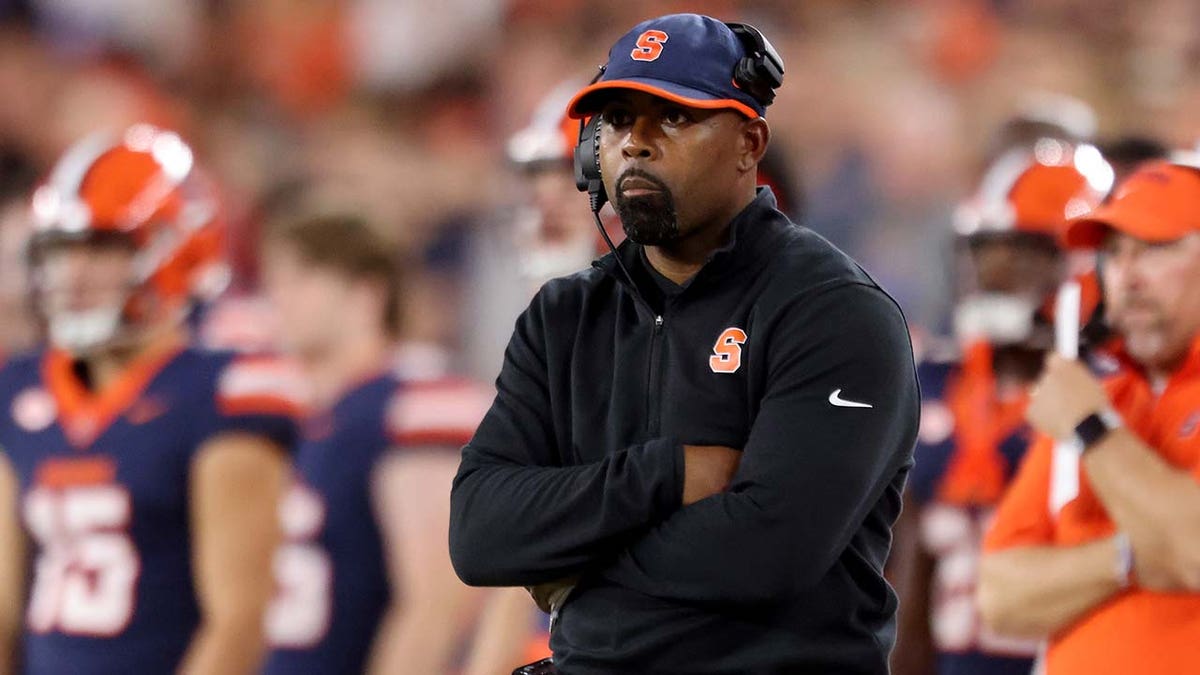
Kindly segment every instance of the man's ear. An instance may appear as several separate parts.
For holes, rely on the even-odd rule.
[[[744,172],[754,171],[765,154],[770,138],[770,129],[765,119],[760,117],[755,119],[743,122],[741,130],[740,143],[740,152],[738,164],[739,171]]]

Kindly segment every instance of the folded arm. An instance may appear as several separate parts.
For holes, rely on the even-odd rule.
[[[907,464],[916,435],[919,401],[907,328],[897,306],[878,289],[849,284],[795,300],[769,335],[767,388],[730,489],[675,512],[629,546],[603,574],[609,580],[651,595],[699,603],[769,603],[816,585],[832,567],[866,517]],[[846,405],[848,400],[868,407]]]
[[[1032,546],[1007,549],[986,554],[981,561],[977,603],[983,620],[994,632],[1015,637],[1043,638],[1061,630],[1121,590],[1120,552],[1115,540],[1110,538],[1070,547],[1058,546]]]
[[[1091,486],[1119,528],[1129,536],[1134,549],[1139,584],[1157,590],[1200,591],[1200,485],[1191,473],[1173,467],[1128,429],[1120,429],[1113,432],[1085,455],[1083,463]]]
[[[657,440],[625,448],[593,463],[564,467],[550,412],[557,406],[550,400],[541,295],[519,319],[497,383],[498,394],[471,442],[465,447],[451,493],[450,548],[454,568],[467,584],[494,586],[531,586],[573,575],[616,551],[615,543],[680,507],[683,486],[683,448],[672,440]]]

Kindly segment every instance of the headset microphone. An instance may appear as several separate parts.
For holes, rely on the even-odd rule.
[[[599,127],[602,120],[601,114],[595,113],[589,119],[581,121],[579,138],[574,151],[574,175],[577,188],[588,193],[590,209],[597,227],[608,248],[612,251],[616,262],[629,282],[636,289],[632,276],[616,252],[616,248],[599,216],[599,212],[608,199],[604,186],[600,168],[599,153]],[[591,83],[598,81],[603,75],[607,66],[601,65]]]
[[[575,148],[574,159],[574,170],[577,189],[588,192],[590,209],[595,223],[604,241],[614,256],[615,261],[635,289],[636,285],[621,259],[616,253],[616,247],[599,217],[599,212],[608,199],[601,176],[599,158],[599,127],[601,120],[601,115],[597,113],[581,125],[579,140]],[[603,65],[596,79],[604,73]]]

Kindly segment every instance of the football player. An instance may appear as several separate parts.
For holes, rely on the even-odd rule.
[[[269,228],[263,248],[263,276],[267,297],[276,310],[282,348],[299,362],[314,398],[303,419],[291,485],[278,511],[286,539],[273,559],[276,593],[265,617],[271,649],[265,669],[266,674],[451,673],[471,633],[482,592],[464,586],[454,574],[448,555],[449,490],[458,464],[458,449],[470,438],[490,401],[491,393],[462,380],[401,380],[392,367],[401,303],[397,258],[383,236],[357,217],[330,215],[280,221]],[[510,661],[492,665],[485,672],[506,672],[515,665]]]
[[[46,325],[50,345],[39,353],[13,359],[0,373],[0,670],[38,674],[145,673],[232,674],[253,672],[262,661],[261,614],[269,592],[270,555],[278,532],[273,512],[286,474],[285,448],[291,443],[294,377],[276,362],[201,351],[190,346],[184,319],[190,299],[209,282],[220,250],[216,195],[196,165],[191,149],[175,133],[140,124],[117,136],[91,136],[70,149],[33,196],[34,231],[29,245],[32,298]]]
[[[1053,292],[1068,272],[1056,238],[1067,220],[1097,207],[1113,183],[1113,172],[1095,147],[1046,137],[1025,148],[1011,149],[997,158],[983,178],[976,197],[961,207],[955,225],[964,248],[970,289],[956,307],[955,328],[959,351],[952,359],[927,359],[919,368],[923,399],[921,429],[904,511],[898,523],[891,567],[901,601],[898,644],[893,656],[893,671],[901,675],[937,672],[941,675],[1028,675],[1037,644],[998,636],[980,627],[974,599],[981,540],[987,523],[1026,448],[1030,432],[1023,418],[1029,389],[1038,376],[1045,352],[1053,346],[1053,328],[1049,315]],[[1094,306],[1099,292],[1092,286],[1086,304]]]

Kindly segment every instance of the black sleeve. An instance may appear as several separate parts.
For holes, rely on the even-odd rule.
[[[862,285],[845,285],[794,301],[769,331],[767,388],[730,490],[679,510],[637,539],[602,574],[611,581],[653,596],[707,604],[771,603],[816,585],[826,575],[891,482],[908,462],[918,426],[919,404],[911,347],[905,323],[895,303],[878,289]],[[844,407],[847,400],[871,407]]]
[[[563,467],[556,437],[548,373],[544,317],[543,292],[518,320],[497,384],[497,396],[471,442],[465,447],[451,494],[450,551],[456,572],[467,584],[503,586],[536,585],[578,573],[602,556],[612,557],[629,534],[661,519],[681,505],[683,474],[682,445],[663,439],[623,449],[596,463]]]

